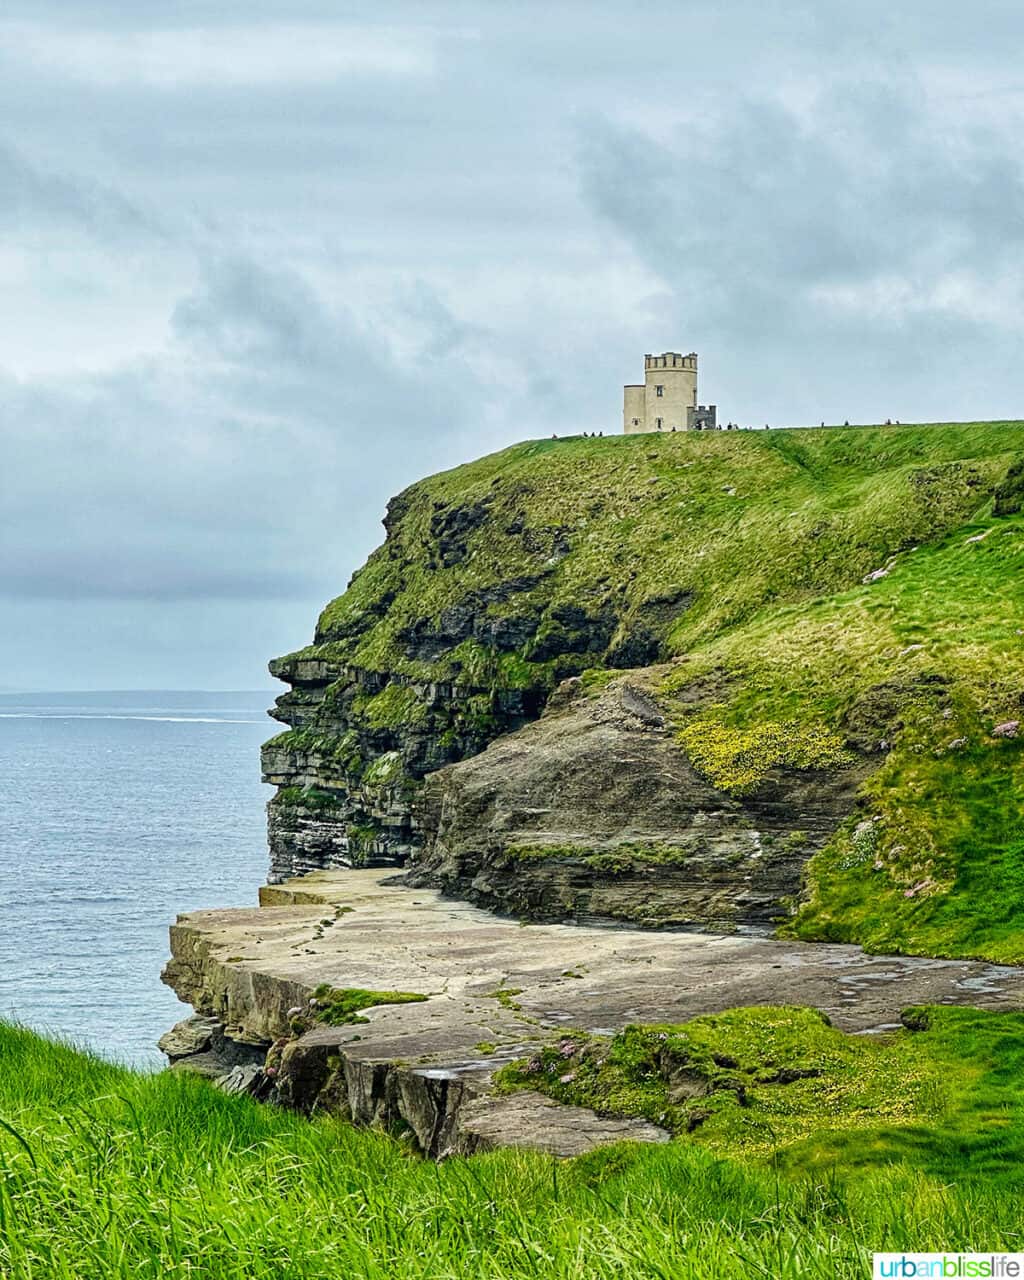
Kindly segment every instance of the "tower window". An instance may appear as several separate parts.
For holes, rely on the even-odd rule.
[[[639,418],[635,417],[632,420],[632,425],[636,426],[639,425]]]
[[[658,430],[661,430],[663,421],[659,416],[656,420],[656,426]]]
[[[662,397],[664,392],[664,385],[656,385],[656,394],[658,397]]]

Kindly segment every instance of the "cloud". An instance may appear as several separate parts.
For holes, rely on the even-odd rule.
[[[964,114],[948,119],[917,86],[876,79],[830,82],[794,106],[777,95],[739,97],[702,103],[702,115],[664,141],[600,118],[581,128],[581,183],[585,198],[662,284],[661,324],[673,327],[702,349],[727,354],[721,364],[754,416],[754,388],[763,396],[768,367],[792,395],[794,380],[832,397],[860,360],[869,371],[883,361],[889,376],[896,370],[919,392],[918,378],[968,352],[985,363],[1015,337],[1024,293],[1024,169],[1015,136]],[[954,409],[959,393],[922,410]],[[779,411],[783,396],[770,394],[772,413]],[[959,372],[961,392],[974,383]]]
[[[7,56],[49,73],[101,86],[143,85],[158,90],[178,90],[194,86],[253,87],[299,82],[313,84],[354,76],[423,76],[433,72],[434,60],[430,42],[420,32],[359,25],[256,23],[110,31],[94,27],[75,27],[9,22],[0,25],[0,37]]]
[[[1024,243],[1024,174],[1016,144],[991,130],[938,128],[925,103],[883,82],[824,88],[804,111],[767,99],[739,99],[664,144],[604,122],[593,123],[585,133],[582,170],[586,197],[629,241],[639,256],[665,279],[692,282],[702,288],[695,307],[731,310],[771,294],[783,311],[806,305],[810,290],[817,290],[823,307],[828,290],[898,277],[912,287],[967,271],[989,276],[1018,263]],[[890,295],[896,318],[923,296],[914,287],[900,296]]]
[[[466,423],[480,399],[477,376],[463,359],[462,344],[472,331],[456,321],[435,292],[421,282],[387,297],[388,306],[366,305],[361,310],[336,300],[327,301],[298,271],[284,267],[270,269],[246,257],[231,255],[206,263],[197,289],[174,309],[171,326],[181,342],[208,361],[208,383],[263,421],[288,422],[326,436],[332,451],[340,444],[360,447],[370,432],[374,443],[406,444],[429,455],[429,446]],[[400,332],[407,338],[401,355],[395,350],[393,339]]]
[[[0,435],[5,443],[5,466],[0,476],[0,594],[10,598],[233,599],[325,598],[339,588],[335,566],[349,554],[361,558],[377,538],[374,529],[386,496],[450,453],[459,458],[458,432],[469,422],[476,384],[455,348],[451,320],[437,311],[443,342],[427,341],[422,359],[399,361],[386,335],[360,321],[348,307],[328,306],[314,287],[296,270],[271,270],[238,254],[204,263],[199,283],[173,310],[173,341],[164,353],[91,378],[7,381],[0,395]]]
[[[132,238],[164,237],[166,233],[159,219],[113,187],[83,176],[50,172],[29,162],[17,149],[0,142],[0,221],[8,227],[38,235],[41,231],[74,228],[102,240]]]
[[[198,288],[175,307],[171,323],[178,336],[202,351],[236,365],[249,366],[280,376],[285,370],[301,368],[307,375],[334,369],[348,360],[380,359],[369,338],[361,332],[353,312],[340,306],[330,310],[300,273],[287,267],[269,268],[241,255],[227,255],[205,263]]]
[[[6,320],[0,372],[0,583],[7,634],[0,628],[0,664],[14,672],[52,645],[53,625],[96,630],[90,650],[71,645],[80,672],[53,678],[89,684],[88,661],[136,671],[157,652],[182,684],[215,639],[253,674],[276,645],[252,620],[293,618],[295,644],[375,542],[384,501],[410,480],[523,438],[618,427],[620,393],[644,350],[698,348],[704,393],[727,418],[758,422],[997,416],[1020,412],[1019,324],[1024,266],[1016,5],[978,0],[967,23],[954,0],[863,1],[859,6],[729,0],[490,5],[396,0],[378,15],[332,0],[225,0],[219,5],[75,0],[8,0],[0,27],[0,284]]]

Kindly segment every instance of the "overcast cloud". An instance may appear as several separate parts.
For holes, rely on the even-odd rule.
[[[369,6],[341,3],[7,2],[0,25],[0,439],[0,659],[6,688],[258,687],[267,657],[308,641],[316,613],[378,541],[385,500],[416,477],[529,436],[619,427],[621,383],[638,378],[644,351],[699,350],[703,393],[735,421],[772,424],[1023,416],[1020,339],[1024,281],[1024,80],[1017,56],[1024,27],[1018,4],[981,0],[969,12],[945,0],[847,4],[716,0],[705,3],[391,3],[372,21]]]

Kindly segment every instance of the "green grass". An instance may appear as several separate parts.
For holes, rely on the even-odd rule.
[[[427,717],[426,708],[412,688],[398,684],[389,684],[380,693],[365,699],[364,705],[360,708],[368,724],[374,728],[384,728],[399,725],[423,724]]]
[[[709,752],[717,732],[727,743],[755,741],[776,722],[787,721],[792,742],[799,733],[846,735],[872,751],[875,770],[860,788],[861,810],[810,865],[805,903],[782,932],[803,938],[858,942],[875,951],[1024,960],[1024,740],[993,737],[994,726],[1021,717],[1024,692],[1024,517],[981,518],[936,543],[899,554],[887,578],[808,602],[762,610],[752,621],[693,651],[665,682],[663,695],[694,758],[719,785],[756,782],[777,759],[739,757],[730,775]],[[723,688],[716,706],[696,713],[674,701],[676,691],[713,676]],[[876,832],[870,851],[855,848],[854,831],[868,817]]]
[[[844,1280],[865,1276],[872,1249],[1020,1249],[1023,1225],[1020,1207],[1021,1131],[1014,1097],[1023,1076],[1019,1033],[994,1042],[982,1016],[959,1032],[962,1046],[984,1061],[970,1129],[961,1139],[901,1129],[902,1145],[834,1141],[834,1165],[777,1171],[762,1157],[729,1158],[685,1140],[658,1148],[621,1145],[561,1165],[536,1154],[508,1151],[432,1165],[386,1135],[360,1132],[333,1118],[313,1121],[218,1092],[186,1074],[138,1075],[10,1026],[0,1028],[0,1273],[15,1280],[273,1280],[288,1277],[375,1280],[542,1280],[646,1278]]]
[[[502,1007],[512,1011],[520,1011],[521,1005],[515,1001],[515,997],[521,994],[522,990],[518,988],[502,986],[489,993],[490,998],[496,999]]]
[[[813,1008],[750,1007],[697,1018],[680,1026],[632,1026],[611,1038],[570,1033],[559,1044],[504,1068],[498,1078],[502,1091],[539,1090],[563,1103],[586,1106],[607,1115],[640,1116],[721,1155],[767,1160],[791,1173],[861,1170],[897,1162],[952,1182],[982,1175],[1009,1191],[1024,1188],[1024,1013],[991,1013],[968,1008],[922,1007],[904,1012],[905,1029],[882,1036],[855,1036],[836,1030]]]
[[[398,498],[387,546],[374,553],[345,593],[325,608],[317,630],[325,655],[374,670],[432,677],[455,674],[448,654],[429,664],[407,657],[399,634],[415,619],[438,619],[444,609],[481,590],[516,578],[541,580],[514,597],[527,611],[559,604],[614,605],[624,616],[677,594],[692,593],[672,636],[678,651],[742,621],[772,600],[795,599],[852,585],[903,546],[926,542],[964,523],[989,500],[1024,447],[1024,423],[981,423],[755,433],[530,441],[417,483]],[[437,513],[477,506],[487,515],[464,539],[464,558],[447,566],[437,562]],[[563,530],[570,550],[552,565],[550,533]],[[536,683],[545,665],[518,673],[522,683]],[[493,604],[490,612],[522,612]]]
[[[279,789],[275,797],[275,803],[280,807],[292,807],[320,813],[332,814],[342,807],[342,798],[332,793],[316,787],[307,787],[294,786]]]

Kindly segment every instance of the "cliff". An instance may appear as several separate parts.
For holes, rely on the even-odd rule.
[[[428,776],[418,805],[427,846],[407,883],[440,886],[448,893],[524,918],[541,920],[628,921],[654,926],[699,926],[728,930],[740,925],[768,927],[779,914],[781,901],[798,895],[804,864],[823,846],[852,807],[862,767],[774,771],[752,795],[731,795],[712,785],[680,749],[667,714],[660,709],[656,694],[671,669],[654,667],[590,686],[572,678],[557,690],[540,720],[500,739],[471,760]]]
[[[270,664],[290,688],[272,713],[290,727],[264,748],[265,777],[279,788],[270,806],[271,880],[322,867],[409,864],[413,884],[428,884],[528,918],[620,918],[649,924],[763,926],[780,918],[800,937],[864,942],[877,948],[1015,959],[1024,957],[1024,770],[1017,724],[1024,688],[1021,623],[1024,618],[1024,423],[574,439],[528,442],[412,486],[388,505],[385,542],[320,618],[312,646]]]

